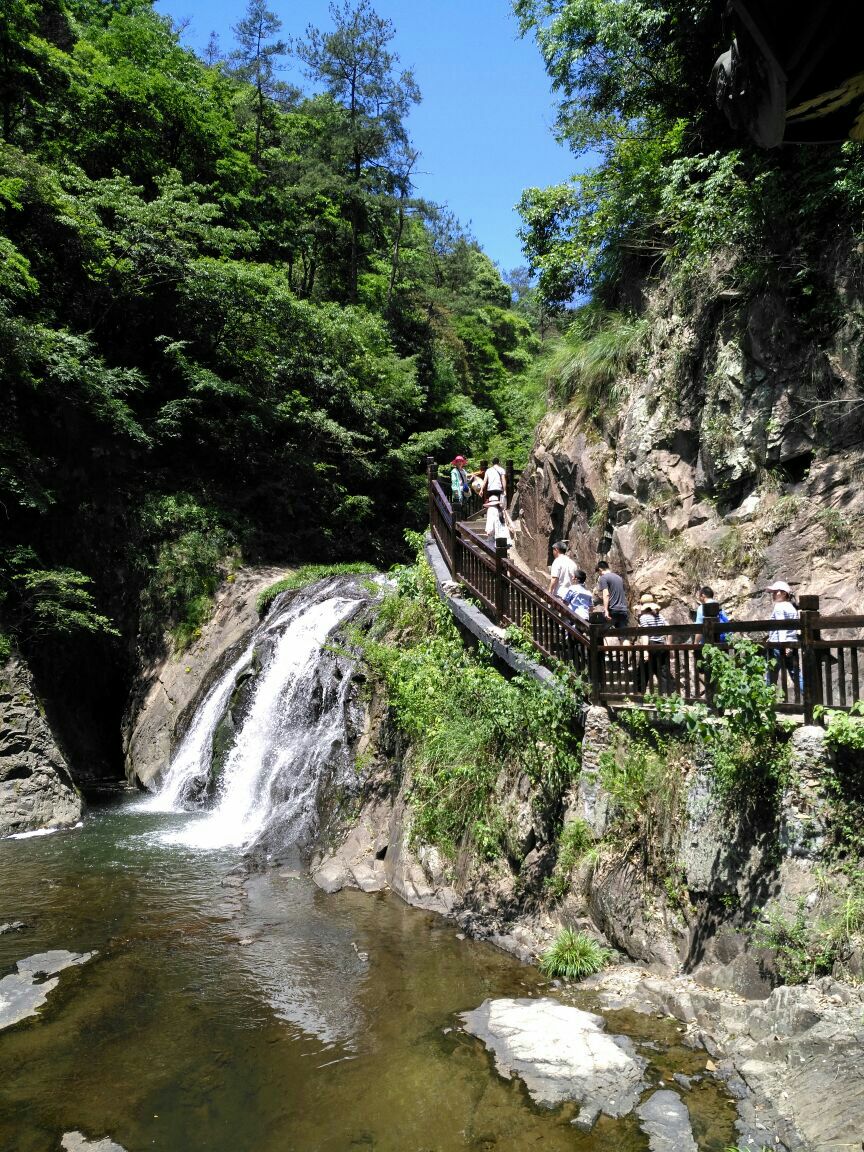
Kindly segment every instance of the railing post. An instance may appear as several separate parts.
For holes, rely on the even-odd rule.
[[[703,604],[702,640],[704,644],[716,644],[718,633],[718,617],[721,605],[715,601],[710,601]],[[713,681],[709,671],[703,662],[701,671],[705,686],[706,704],[711,712],[717,712],[714,702],[714,692]]]
[[[589,674],[591,685],[591,701],[593,705],[599,705],[601,701],[601,649],[603,642],[603,629],[601,625],[592,623],[589,627]]]
[[[495,606],[498,625],[503,625],[507,610],[507,591],[504,573],[504,565],[508,552],[508,544],[506,538],[500,537],[495,540],[496,547],[495,560]]]
[[[457,549],[458,539],[458,523],[461,505],[457,502],[451,503],[450,522],[450,551],[452,562],[451,576],[455,579],[459,578]]]
[[[515,489],[515,482],[514,463],[512,459],[506,459],[505,465],[507,501],[508,505],[512,505]]]
[[[814,706],[822,702],[821,679],[821,663],[813,643],[821,634],[814,626],[818,620],[819,610],[819,597],[815,595],[801,595],[798,599],[801,622],[800,636],[801,640],[801,671],[803,682],[802,700],[805,724],[810,725],[814,723]]]
[[[426,461],[427,486],[429,525],[431,530],[433,523],[433,509],[434,505],[433,484],[436,477],[437,465],[434,457],[427,454]]]

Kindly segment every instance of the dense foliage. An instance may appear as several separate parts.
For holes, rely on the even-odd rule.
[[[4,630],[30,649],[68,629],[159,636],[165,624],[194,629],[220,576],[243,559],[388,559],[400,550],[404,527],[421,517],[424,454],[447,458],[456,450],[523,452],[538,388],[528,373],[538,338],[493,264],[446,210],[414,198],[410,175],[416,160],[403,120],[420,93],[391,48],[395,30],[364,1],[331,6],[332,29],[313,29],[292,48],[313,86],[307,95],[278,78],[287,48],[263,0],[252,0],[235,28],[236,50],[223,57],[214,43],[203,60],[181,46],[176,30],[144,0],[14,0],[0,11],[0,471],[0,583]]]
[[[819,287],[819,264],[826,236],[862,230],[862,147],[854,144],[761,151],[741,133],[733,133],[706,93],[714,60],[727,46],[721,4],[705,0],[513,0],[524,34],[534,34],[558,99],[557,134],[579,155],[588,155],[594,163],[583,174],[558,187],[528,189],[522,199],[523,236],[546,303],[561,306],[578,291],[595,293],[612,303],[625,275],[653,276],[665,267],[687,278],[723,253],[724,275],[737,290],[776,274],[788,281],[790,268],[803,306]]]

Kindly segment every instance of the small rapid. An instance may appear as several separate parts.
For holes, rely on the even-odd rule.
[[[350,677],[321,665],[329,636],[368,600],[368,594],[354,582],[344,582],[318,586],[277,603],[252,637],[246,649],[215,682],[200,703],[156,793],[141,804],[145,809],[158,812],[189,812],[189,819],[159,833],[163,840],[205,851],[227,847],[301,852],[311,844],[318,827],[318,796],[327,779],[349,768],[345,723]],[[217,730],[236,697],[245,674],[251,679],[230,746],[222,758],[218,778],[214,783],[214,744]]]

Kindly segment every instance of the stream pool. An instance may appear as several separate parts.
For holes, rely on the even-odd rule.
[[[459,1030],[455,1013],[476,1007],[487,997],[554,995],[537,971],[486,944],[459,939],[454,924],[411,908],[391,895],[323,894],[305,877],[282,869],[241,883],[236,850],[206,851],[185,846],[182,831],[195,816],[150,812],[138,801],[90,809],[80,829],[0,842],[0,922],[25,921],[25,929],[0,934],[0,977],[25,956],[54,949],[99,953],[86,964],[66,970],[38,1015],[0,1032],[0,1151],[59,1152],[62,1133],[78,1131],[93,1139],[109,1136],[129,1152],[339,1152],[370,1148],[383,1152],[454,1152],[458,1149],[643,1152],[649,1145],[633,1116],[617,1121],[602,1118],[589,1135],[570,1126],[576,1108],[542,1109],[532,1104],[520,1081],[500,1078],[481,1043]],[[706,1054],[680,1047],[675,1023],[614,1012],[607,1015],[610,1031],[628,1032],[651,1063],[646,1077],[653,1083],[704,1070]],[[700,1152],[719,1152],[733,1141],[734,1107],[710,1077],[685,1094]]]

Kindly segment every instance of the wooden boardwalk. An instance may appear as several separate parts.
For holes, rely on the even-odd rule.
[[[571,610],[507,558],[506,546],[497,547],[466,520],[480,509],[480,499],[472,495],[463,507],[455,509],[438,477],[435,462],[429,459],[427,469],[430,530],[452,578],[459,582],[497,624],[524,627],[538,650],[549,664],[559,661],[571,664],[586,682],[593,703],[643,702],[649,695],[677,696],[687,703],[701,702],[713,707],[711,684],[700,658],[702,641],[724,647],[718,635],[747,635],[777,667],[777,712],[803,715],[806,723],[813,723],[816,706],[846,710],[863,697],[864,615],[820,615],[818,596],[801,596],[797,641],[770,645],[766,635],[779,627],[777,621],[763,620],[719,622],[707,617],[702,625],[668,625],[662,628],[664,644],[648,643],[657,628],[633,627],[614,630],[614,638],[626,643],[606,643],[609,634],[603,626],[584,624]],[[661,661],[668,671],[661,677],[657,670]]]

